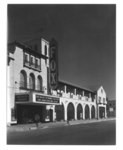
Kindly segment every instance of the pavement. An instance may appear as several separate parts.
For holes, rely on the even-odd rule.
[[[96,120],[98,119],[84,120],[77,120],[69,121],[69,125],[67,122],[67,121],[54,122],[44,123],[39,123],[38,126],[38,128],[35,123],[26,124],[22,124],[16,125],[7,126],[7,132],[11,132],[15,131],[20,132],[34,130],[42,129],[53,128],[64,126],[72,125],[83,124],[87,124],[97,122],[99,122],[111,120],[115,120],[117,118],[108,118],[104,119],[100,119]]]

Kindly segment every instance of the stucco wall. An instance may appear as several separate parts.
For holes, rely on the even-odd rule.
[[[23,54],[23,49],[17,46],[16,45],[14,54],[11,54],[11,56],[12,56],[14,60],[10,60],[10,62],[7,68],[7,81],[8,79],[7,86],[7,122],[10,122],[11,124],[11,108],[14,108],[15,104],[15,93],[19,93],[28,92],[28,91],[20,89],[20,74],[21,70],[24,70],[26,72],[27,76],[27,88],[29,88],[29,77],[30,73],[33,73],[35,77],[35,86],[37,89],[37,78],[39,74],[42,78],[43,82],[43,88],[45,93],[47,93],[47,65],[44,59],[41,58],[41,72],[36,71],[32,69],[30,69],[26,67],[24,67],[23,62],[24,59]]]

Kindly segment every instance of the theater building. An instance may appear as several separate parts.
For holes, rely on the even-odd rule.
[[[70,83],[63,81],[58,81],[58,48],[57,43],[54,39],[49,42],[42,38],[43,39],[37,39],[25,42],[26,43],[15,42],[8,44],[8,53],[7,76],[7,120],[8,125],[14,124],[29,123],[35,122],[35,116],[38,115],[41,123],[45,122],[62,121],[72,120],[106,118],[107,116],[106,107],[107,103],[106,98],[106,93],[103,87],[101,86],[95,91],[74,85]]]

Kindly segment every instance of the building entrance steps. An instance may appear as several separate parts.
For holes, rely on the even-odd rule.
[[[112,120],[115,120],[115,118],[108,118],[104,119],[100,119],[96,120],[98,119],[86,120],[77,120],[69,121],[69,123],[66,121],[56,122],[42,123],[38,123],[38,128],[37,125],[34,123],[30,124],[26,124],[7,126],[7,130],[8,132],[17,131],[17,132],[22,131],[27,131],[39,129],[53,128],[58,127],[66,126],[70,125],[85,124],[97,122]]]

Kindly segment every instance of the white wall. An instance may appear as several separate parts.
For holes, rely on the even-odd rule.
[[[101,86],[97,91],[97,100],[98,106],[97,107],[98,117],[99,119],[99,107],[104,107],[105,109],[105,118],[107,118],[107,113],[106,106],[107,102],[106,97],[106,93],[103,87]],[[105,102],[102,100],[105,99]],[[101,101],[100,103],[100,99],[101,97]]]
[[[29,88],[29,77],[30,73],[33,73],[35,76],[35,87],[37,87],[37,78],[39,74],[42,78],[43,82],[43,86],[45,90],[45,93],[47,93],[47,66],[44,59],[41,58],[41,72],[36,71],[23,66],[23,49],[17,46],[16,46],[14,54],[11,54],[11,55],[14,59],[15,60],[11,60],[9,66],[7,68],[7,76],[8,80],[7,85],[7,123],[10,124],[11,124],[12,120],[11,122],[11,108],[14,108],[15,104],[15,93],[19,93],[28,92],[28,91],[20,89],[20,74],[21,70],[25,70],[25,71],[27,74],[27,88]]]
[[[103,103],[103,98],[105,98],[105,104],[106,102],[106,93],[103,87],[101,86],[97,91],[97,102],[99,102],[99,97],[101,97],[101,103]]]
[[[96,103],[94,102],[84,101],[80,100],[76,100],[68,98],[65,98],[61,97],[60,99],[61,105],[63,103],[65,110],[65,120],[67,120],[67,108],[69,103],[71,103],[75,106],[74,107],[75,112],[77,112],[77,108],[78,104],[82,104],[81,105],[83,109],[83,119],[85,119],[85,112],[84,114],[85,110],[85,106],[88,105],[89,107],[90,112],[89,110],[90,114],[90,120],[91,118],[91,107],[94,106],[95,108],[95,114],[96,112]],[[74,115],[75,120],[77,120],[77,113],[75,113],[75,117]],[[96,113],[95,116],[96,118]]]

